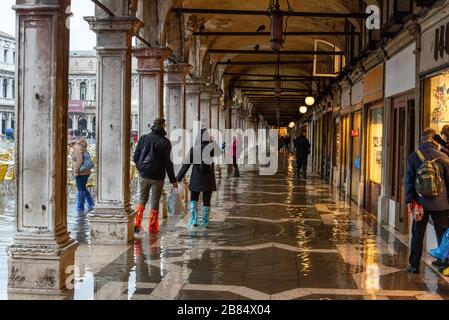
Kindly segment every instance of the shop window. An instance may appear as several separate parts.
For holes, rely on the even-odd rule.
[[[337,76],[342,70],[345,66],[345,59],[344,55],[315,55],[314,58],[314,71],[313,69],[314,76]],[[342,50],[333,44],[323,40],[315,40],[315,51],[324,51],[332,53],[341,53]]]
[[[439,133],[445,125],[449,125],[449,73],[444,73],[425,80],[424,97],[424,127],[430,127],[436,129]]]
[[[377,108],[370,111],[370,119],[369,138],[368,142],[369,154],[369,173],[370,181],[379,185],[381,184],[382,162],[382,148],[383,132],[382,134],[383,126],[383,108]]]

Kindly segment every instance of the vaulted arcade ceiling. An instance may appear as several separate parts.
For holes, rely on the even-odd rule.
[[[314,78],[314,58],[317,59],[317,70],[328,68],[330,59],[344,60],[342,56],[346,47],[346,38],[345,21],[349,21],[359,31],[362,18],[361,0],[329,0],[321,1],[299,0],[279,0],[281,10],[285,12],[289,11],[295,13],[288,17],[284,17],[283,30],[287,32],[284,45],[278,56],[270,47],[270,34],[271,20],[268,14],[268,6],[275,4],[277,0],[177,0],[168,5],[166,1],[161,1],[167,14],[165,25],[158,28],[161,33],[161,42],[165,42],[171,47],[176,47],[178,42],[179,50],[174,50],[178,60],[189,62],[194,61],[192,46],[199,45],[199,65],[195,66],[200,76],[218,84],[227,80],[231,89],[237,89],[250,100],[255,110],[261,114],[274,125],[277,121],[276,110],[279,106],[281,122],[285,123],[298,117],[298,107],[304,103],[304,97],[310,94],[310,87],[316,97],[329,77]],[[281,78],[282,93],[278,100],[275,93],[276,82],[274,77],[278,74]],[[333,47],[319,44],[316,48],[316,40],[322,40]],[[183,28],[181,35],[176,30],[176,23]],[[367,4],[376,4],[376,1],[366,1]],[[328,54],[319,51],[334,51]]]

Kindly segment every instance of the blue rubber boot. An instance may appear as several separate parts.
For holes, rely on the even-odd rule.
[[[86,196],[85,191],[78,191],[77,196],[77,213],[80,213],[85,211],[84,206],[86,198]]]
[[[198,224],[198,214],[197,205],[197,201],[190,201],[190,205],[189,207],[191,216],[189,222],[189,226],[195,226],[195,228]]]
[[[202,209],[202,227],[207,228],[209,224],[209,219],[210,215],[211,207],[203,206]]]
[[[89,191],[85,191],[86,203],[87,201],[88,208],[88,212],[90,212],[94,210],[94,206],[95,204],[91,194]]]

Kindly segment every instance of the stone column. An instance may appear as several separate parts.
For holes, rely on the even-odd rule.
[[[87,130],[92,132],[93,131],[93,127],[92,116],[90,115],[88,115],[87,124]]]
[[[16,166],[17,175],[16,194],[16,216],[14,241],[8,249],[8,290],[10,299],[14,293],[39,294],[64,294],[70,289],[70,278],[73,274],[74,257],[77,243],[71,239],[67,230],[66,155],[67,145],[67,110],[66,105],[68,90],[69,31],[66,27],[66,9],[70,4],[70,0],[54,0],[22,1],[15,6],[17,20],[17,52],[19,56],[17,70],[17,82],[19,95],[17,99]]]
[[[194,122],[199,122],[201,118],[200,113],[201,94],[202,78],[192,78],[187,81],[186,88],[186,128],[192,135]],[[191,138],[195,140],[195,137]]]
[[[12,128],[12,115],[14,115],[10,112],[9,111],[7,118],[7,128]]]
[[[213,92],[212,91],[211,98],[211,128],[214,129],[218,129],[219,127],[219,114],[220,100],[222,93],[221,91],[217,86]]]
[[[78,130],[78,115],[73,115],[72,118],[73,119],[72,122],[72,126],[74,130]]]
[[[139,136],[140,136],[149,132],[154,120],[159,117],[163,116],[164,101],[163,97],[164,87],[164,61],[171,55],[172,51],[168,48],[138,48],[134,50],[134,55],[137,59],[138,63],[137,70],[139,78]]]
[[[185,128],[185,100],[186,78],[187,73],[191,70],[191,65],[183,63],[176,64],[167,64],[165,71],[165,80],[164,105],[165,117],[167,121],[167,133],[170,134],[175,129],[180,129]]]
[[[3,128],[4,130],[3,125],[3,117],[4,113],[2,112],[0,112],[0,134],[3,134]]]
[[[91,225],[91,244],[126,244],[133,240],[133,217],[130,206],[130,147],[131,103],[131,41],[134,31],[141,24],[134,16],[105,17],[88,17],[84,19],[89,22],[91,30],[97,33],[97,51],[98,59],[97,78],[98,102],[97,163],[97,198],[95,211],[89,214]]]
[[[200,114],[201,128],[205,128],[207,129],[211,128],[211,100],[214,87],[210,86],[203,86],[201,90],[201,95]]]

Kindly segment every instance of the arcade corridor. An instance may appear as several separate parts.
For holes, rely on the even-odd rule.
[[[306,182],[293,177],[293,157],[281,159],[279,172],[276,176],[260,177],[256,171],[246,170],[240,179],[224,176],[219,181],[218,191],[215,195],[211,226],[207,231],[198,228],[191,230],[187,228],[187,218],[175,216],[165,221],[158,236],[148,236],[146,232],[130,246],[88,246],[88,223],[85,218],[76,219],[74,210],[69,208],[69,222],[72,235],[80,244],[75,261],[77,267],[74,299],[190,299],[264,299],[333,299],[449,299],[449,283],[425,263],[420,276],[406,273],[408,251],[405,239],[378,225],[375,217],[346,203],[323,181],[315,177]],[[2,216],[0,222],[0,299],[6,298],[6,256],[3,249],[12,228],[13,219]],[[432,260],[425,256],[426,263]],[[145,230],[148,223],[145,219]]]

